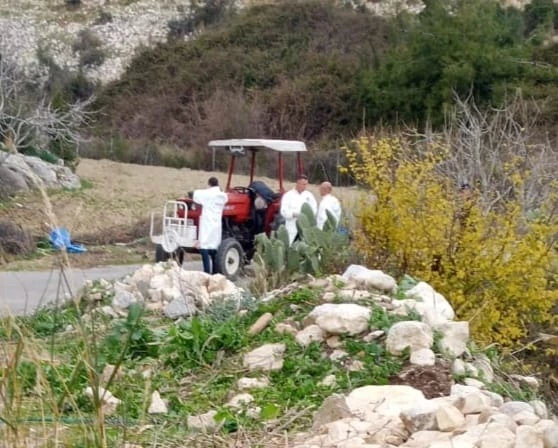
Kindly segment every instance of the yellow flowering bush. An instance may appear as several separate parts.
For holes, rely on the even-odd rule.
[[[456,181],[442,176],[436,168],[448,152],[443,144],[432,144],[426,152],[415,152],[404,139],[363,137],[344,148],[348,162],[345,168],[369,194],[363,195],[356,213],[358,227],[355,231],[355,244],[368,265],[401,275],[407,273],[428,282],[451,302],[459,318],[470,321],[473,334],[479,342],[509,345],[526,335],[531,324],[548,324],[552,319],[551,309],[558,299],[551,268],[556,261],[555,238],[558,233],[557,223],[551,211],[542,207],[539,211],[540,218],[527,218],[519,201],[522,182],[526,173],[521,172],[520,164],[509,163],[502,172],[514,183],[517,193],[515,198],[492,210],[484,208],[473,190],[468,198],[456,188]]]

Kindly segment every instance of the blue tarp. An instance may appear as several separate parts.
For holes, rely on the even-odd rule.
[[[55,228],[50,232],[49,236],[49,240],[53,247],[58,250],[61,250],[65,249],[68,253],[81,253],[86,252],[87,249],[81,244],[72,243],[68,229],[64,228]]]

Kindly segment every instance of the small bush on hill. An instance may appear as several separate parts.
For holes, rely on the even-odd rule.
[[[113,17],[111,13],[107,11],[103,10],[100,10],[97,18],[94,22],[94,25],[102,25],[113,22]]]
[[[105,56],[104,50],[102,48],[102,41],[94,32],[88,29],[84,29],[78,33],[78,37],[72,47],[74,52],[79,52],[80,56],[80,67],[91,67],[100,65],[104,62]]]

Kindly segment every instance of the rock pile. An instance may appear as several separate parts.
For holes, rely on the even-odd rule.
[[[104,306],[103,311],[107,314],[116,317],[124,312],[134,303],[142,303],[150,310],[161,310],[168,318],[175,319],[192,316],[204,309],[215,299],[225,297],[229,300],[237,300],[243,296],[244,290],[236,286],[224,276],[220,274],[210,275],[203,272],[182,270],[174,261],[152,265],[145,265],[123,280],[112,285],[105,281],[98,289],[90,282],[85,286],[89,292],[87,296],[88,300],[99,301],[103,299],[103,294],[107,289],[114,292],[111,306]]]
[[[352,371],[365,369],[364,364],[343,350],[342,338],[357,338],[367,342],[383,343],[392,356],[408,355],[410,364],[388,385],[372,385],[356,388],[346,395],[334,394],[325,400],[313,417],[313,425],[309,432],[294,435],[289,446],[298,448],[558,448],[558,419],[550,415],[543,401],[520,402],[510,400],[488,389],[495,376],[489,360],[485,355],[471,353],[467,347],[469,328],[467,322],[453,321],[455,314],[449,302],[429,285],[422,282],[393,298],[396,288],[395,281],[382,272],[369,270],[361,266],[351,266],[344,275],[310,281],[309,286],[322,289],[322,304],[316,306],[300,321],[289,320],[274,323],[274,332],[292,335],[300,346],[321,343],[324,356]],[[135,302],[143,301],[147,307],[161,310],[170,318],[189,316],[208,305],[216,296],[238,297],[243,292],[222,276],[183,271],[172,262],[142,268],[123,281],[115,284],[111,310],[121,312]],[[287,343],[266,343],[244,354],[242,361],[246,376],[237,380],[236,389],[221,406],[257,419],[261,411],[251,391],[273,387],[271,372],[280,372],[289,353]],[[219,429],[217,408],[203,414],[188,416],[188,427],[194,431],[210,432]],[[372,325],[371,313],[378,308],[402,320],[388,328],[380,329]],[[256,335],[274,322],[269,312],[260,316],[247,332]],[[153,393],[150,413],[166,413],[166,405],[158,393]],[[515,375],[512,380],[532,388],[538,388],[537,378]],[[327,375],[314,381],[328,387],[336,386],[336,375]],[[345,299],[351,303],[336,303]],[[454,381],[452,373],[462,384]]]
[[[312,434],[299,435],[295,448],[350,448],[354,447],[371,448],[403,447],[410,448],[558,448],[558,423],[548,417],[545,407],[539,402],[526,403],[510,401],[505,403],[501,396],[476,386],[454,385],[449,396],[427,400],[421,391],[405,385],[385,386],[367,386],[356,389],[346,396],[335,395],[326,400],[315,416]]]
[[[324,299],[347,298],[357,303],[326,303],[313,309],[304,321],[304,328],[297,328],[293,322],[279,323],[275,331],[293,333],[297,342],[303,346],[318,341],[330,349],[339,346],[339,335],[357,337],[369,341],[384,338],[387,350],[397,356],[409,350],[411,366],[398,377],[408,381],[413,372],[425,373],[451,361],[454,374],[464,377],[463,384],[454,384],[448,371],[444,380],[448,381],[447,388],[440,384],[434,384],[439,394],[432,394],[424,384],[416,388],[408,385],[372,385],[359,388],[345,396],[334,394],[328,398],[314,416],[312,432],[296,436],[294,448],[387,448],[396,447],[419,448],[521,448],[525,447],[558,448],[558,423],[550,418],[544,402],[536,401],[528,403],[504,400],[501,395],[487,390],[486,385],[493,381],[494,375],[489,360],[483,355],[472,356],[468,351],[469,329],[468,323],[453,320],[455,314],[449,302],[429,285],[421,282],[406,292],[403,300],[392,299],[381,291],[395,292],[395,281],[382,272],[351,266],[343,276],[333,276],[324,280],[317,280],[312,284],[325,289]],[[250,371],[281,370],[286,346],[280,343],[264,345],[244,355],[244,366]],[[420,315],[421,321],[404,321],[394,324],[386,333],[369,326],[371,307],[358,303],[364,297],[390,313],[403,316],[411,312]],[[243,398],[250,402],[245,391],[251,387],[268,387],[265,379],[243,378],[239,385]],[[329,355],[331,359],[345,362],[349,369],[362,369],[357,360],[347,362],[349,354],[337,349]],[[207,430],[216,426],[215,422],[208,423],[209,413],[195,418]],[[517,381],[536,387],[536,378],[517,376]],[[335,384],[335,377],[315,378],[323,384]],[[433,352],[434,334],[438,335],[438,355]]]

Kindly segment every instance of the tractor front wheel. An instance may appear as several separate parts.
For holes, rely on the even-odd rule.
[[[170,257],[170,254],[164,250],[161,244],[157,244],[156,246],[155,255],[155,261],[156,263],[163,262],[167,261]]]
[[[229,279],[233,280],[237,278],[244,265],[244,252],[239,242],[233,238],[228,238],[222,241],[217,251],[216,259],[217,263],[218,271]]]
[[[169,261],[168,260],[171,258],[175,259],[180,266],[182,266],[184,259],[184,250],[181,248],[178,249],[171,254],[165,251],[161,244],[157,244],[155,252],[155,261],[156,263]]]

